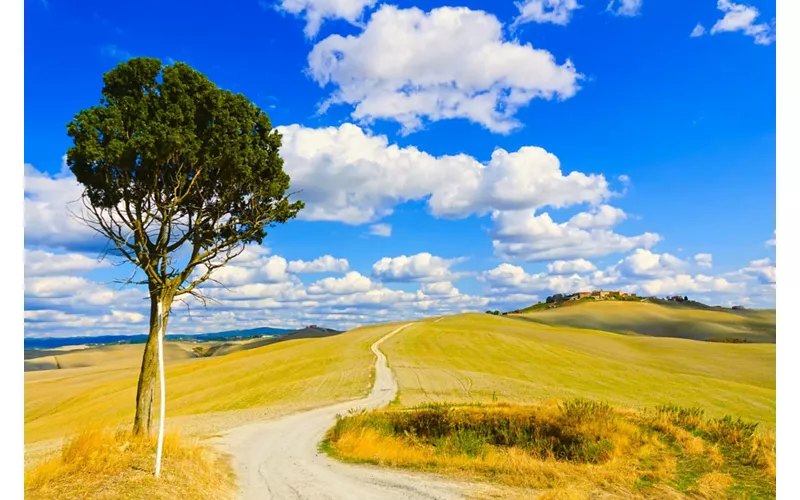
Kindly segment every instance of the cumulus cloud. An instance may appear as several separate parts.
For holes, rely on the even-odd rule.
[[[574,227],[585,229],[611,227],[627,219],[627,214],[621,209],[607,205],[601,205],[592,209],[588,212],[582,212],[577,214],[570,219],[569,224]]]
[[[406,201],[425,199],[432,214],[437,217],[464,217],[472,214],[483,215],[493,210],[535,209],[543,206],[564,207],[579,203],[598,204],[612,195],[605,176],[573,171],[565,175],[556,156],[539,147],[524,147],[515,152],[496,149],[486,165],[467,155],[444,156],[436,157],[412,147],[402,148],[389,142],[386,136],[369,134],[354,124],[344,124],[339,127],[330,127],[317,129],[294,125],[279,127],[283,140],[282,153],[294,190],[301,190],[306,206],[299,216],[308,220],[338,221],[353,224],[373,222],[391,213],[394,206]]]
[[[374,285],[370,279],[355,271],[351,271],[341,278],[336,278],[330,277],[319,280],[308,287],[308,294],[325,294],[341,295],[366,292],[374,288]]]
[[[695,263],[700,267],[711,268],[712,266],[712,254],[704,253],[699,253],[694,256]]]
[[[343,273],[349,271],[349,263],[347,259],[341,258],[335,258],[329,255],[325,255],[308,262],[301,260],[289,261],[288,268],[289,273]]]
[[[266,256],[248,260],[241,261],[235,260],[231,263],[214,270],[206,286],[212,287],[219,285],[228,287],[237,286],[258,282],[277,283],[288,281],[291,277],[288,273],[288,264],[285,258],[278,256]],[[201,275],[205,270],[199,268],[195,270],[195,275]]]
[[[455,296],[459,295],[459,290],[449,281],[425,283],[420,288],[423,294],[430,296]]]
[[[109,262],[91,258],[85,255],[76,253],[57,254],[41,250],[29,250],[25,249],[25,256],[24,269],[26,277],[37,276],[49,276],[79,274],[103,267],[110,266]]]
[[[636,249],[633,253],[620,260],[613,269],[627,276],[644,277],[661,277],[674,275],[688,267],[688,263],[685,261],[668,253],[658,254],[645,249]]]
[[[148,293],[144,290],[133,287],[123,289],[115,288],[77,276],[45,276],[26,278],[24,284],[25,310],[50,309],[65,309],[92,312],[112,305],[116,307],[135,308],[141,306]]]
[[[744,4],[738,4],[734,3],[729,0],[718,0],[717,5],[718,9],[724,13],[723,18],[718,20],[712,27],[710,31],[712,35],[725,32],[733,32],[740,31],[749,36],[753,37],[756,44],[765,45],[769,45],[775,41],[775,36],[774,18],[771,24],[763,23],[756,24],[755,21],[759,14],[758,8]]]
[[[390,237],[392,233],[392,225],[385,223],[381,223],[377,224],[370,225],[370,234],[372,235],[384,237]]]
[[[776,246],[776,231],[773,232],[773,237],[769,240],[765,242],[765,245],[768,246]]]
[[[548,51],[504,39],[502,24],[491,14],[462,7],[441,7],[426,13],[418,8],[402,9],[384,4],[370,19],[361,34],[348,36],[332,35],[316,44],[308,57],[309,75],[322,86],[331,85],[335,89],[321,110],[332,104],[349,104],[354,106],[351,117],[367,122],[377,119],[398,121],[405,133],[420,129],[425,121],[462,118],[482,125],[493,132],[507,133],[522,125],[515,118],[516,111],[534,99],[568,99],[579,90],[578,82],[582,77],[569,59],[560,65]]]
[[[776,284],[777,279],[776,266],[769,257],[761,259],[750,261],[748,265],[735,272],[730,274],[729,277],[734,278],[755,279],[760,283],[764,285],[772,285]]]
[[[594,288],[593,276],[583,276],[576,274],[568,275],[553,275],[546,273],[529,274],[522,267],[506,263],[503,263],[493,269],[483,272],[479,279],[490,285],[489,293],[493,294],[522,293],[526,294],[545,291],[549,292],[566,293],[588,290]]]
[[[531,22],[540,23],[551,23],[561,25],[567,25],[571,19],[573,11],[582,7],[576,0],[525,0],[521,2],[514,3],[520,12],[514,22],[514,26]]]
[[[283,11],[298,16],[302,16],[306,21],[304,32],[307,38],[312,38],[316,36],[323,22],[327,20],[342,19],[354,24],[358,22],[365,10],[375,6],[376,0],[279,0],[275,6],[276,10]]]
[[[101,248],[105,241],[93,230],[75,219],[72,214],[80,214],[83,207],[80,201],[83,190],[72,174],[64,168],[57,174],[50,174],[39,171],[30,164],[24,164],[24,195],[25,245],[42,246],[77,251]]]
[[[547,267],[549,273],[557,275],[591,272],[596,270],[596,265],[585,259],[577,259],[568,261],[559,260],[549,263]]]
[[[703,36],[706,32],[706,30],[699,22],[693,29],[690,34],[690,37],[698,37]]]
[[[555,223],[547,212],[539,215],[525,211],[497,211],[492,217],[495,226],[492,232],[494,250],[498,256],[508,259],[534,262],[556,259],[569,259],[598,257],[613,253],[627,252],[636,248],[648,249],[661,240],[661,235],[647,232],[636,236],[625,236],[618,234],[607,228],[594,228],[587,230],[575,226],[572,220],[564,223]]]
[[[642,0],[611,0],[607,6],[606,10],[620,16],[635,16],[639,14],[642,6]]]
[[[677,294],[682,295],[692,293],[707,293],[740,294],[745,292],[746,286],[742,283],[731,282],[721,277],[716,277],[699,274],[693,276],[688,274],[678,274],[678,275],[648,280],[639,283],[633,288],[644,291],[647,294],[656,296]]]
[[[425,252],[409,256],[403,255],[391,258],[385,257],[374,263],[372,270],[373,277],[385,282],[407,282],[411,281],[426,282],[434,282],[450,280],[455,276],[449,268],[464,259],[447,259]]]

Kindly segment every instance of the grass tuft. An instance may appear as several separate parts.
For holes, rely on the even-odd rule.
[[[135,437],[131,433],[98,428],[86,428],[65,441],[59,453],[25,471],[25,499],[116,499],[120,498],[139,499],[167,499],[178,498],[209,499],[231,498],[233,494],[233,479],[228,467],[221,458],[195,441],[182,439],[178,432],[165,435],[160,478],[156,479],[153,474],[155,461],[156,439]]]
[[[478,404],[459,406],[437,403],[410,408],[362,411],[339,417],[327,436],[324,448],[329,454],[345,460],[443,473],[512,486],[544,490],[548,498],[591,498],[598,492],[624,497],[680,498],[687,495],[702,498],[725,498],[731,490],[745,497],[774,497],[774,435],[754,432],[753,425],[731,418],[705,419],[702,409],[661,406],[649,412],[622,411],[602,402],[572,399],[559,403],[524,406],[504,404]]]

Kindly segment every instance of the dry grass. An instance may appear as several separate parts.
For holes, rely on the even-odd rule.
[[[78,347],[72,346],[67,348],[38,351],[33,350],[25,351],[25,372],[39,370],[48,371],[60,369],[68,369],[100,367],[116,369],[127,367],[132,368],[137,368],[141,366],[144,344],[123,344],[119,345],[87,346]],[[170,363],[187,360],[196,357],[191,351],[196,344],[184,342],[174,342],[170,341],[165,343],[165,363]],[[44,373],[36,375],[31,374],[31,379],[40,379],[55,376],[54,373]]]
[[[769,428],[775,427],[775,344],[726,344],[679,339],[621,335],[613,333],[546,325],[484,314],[464,314],[446,317],[437,322],[417,322],[382,345],[398,381],[401,403],[407,406],[439,401],[471,403],[497,400],[527,404],[578,397],[607,401],[616,406],[639,409],[670,402],[684,406],[705,408],[710,416],[736,415]]]
[[[371,386],[374,357],[368,346],[397,326],[389,324],[355,329],[335,336],[313,339],[293,339],[254,349],[217,357],[193,359],[169,364],[166,371],[167,395],[167,429],[177,420],[188,433],[192,431],[191,416],[205,421],[205,414],[213,413],[219,428],[227,427],[225,418],[216,418],[229,412],[239,424],[238,415],[243,414],[253,419],[264,417],[252,409],[263,408],[265,413],[284,408],[300,410],[360,397],[366,394]],[[98,427],[128,426],[133,420],[138,366],[105,366],[26,373],[25,394],[25,444],[55,439],[74,433],[81,427],[89,424]],[[204,433],[217,430],[204,425]]]
[[[442,473],[464,478],[541,491],[544,498],[595,498],[600,495],[635,498],[679,498],[686,495],[712,499],[725,497],[732,487],[744,497],[775,497],[775,474],[767,463],[774,463],[775,451],[766,437],[775,435],[748,432],[753,426],[737,420],[706,418],[696,410],[686,410],[698,423],[694,426],[677,407],[663,407],[647,412],[620,411],[605,404],[582,400],[570,400],[559,403],[525,406],[503,404],[467,406],[427,405],[414,408],[363,412],[340,418],[328,435],[323,449],[344,460]],[[758,457],[772,457],[766,464]]]
[[[733,478],[727,474],[716,472],[711,472],[703,475],[698,479],[696,487],[691,491],[701,498],[712,500],[724,500],[729,498],[728,491],[734,483]]]
[[[177,498],[214,500],[234,497],[234,484],[227,463],[211,451],[190,440],[182,440],[178,434],[165,435],[161,476],[157,480],[153,474],[156,446],[155,439],[134,438],[129,432],[116,432],[88,427],[64,442],[61,453],[25,471],[25,499],[64,499],[173,499]]]
[[[545,309],[522,316],[547,324],[609,331],[621,333],[626,332],[666,337],[674,337],[701,340],[745,339],[752,342],[775,342],[776,336],[775,310],[758,310],[742,311],[699,309],[678,305],[664,305],[641,302],[589,301],[566,307],[551,309]]]

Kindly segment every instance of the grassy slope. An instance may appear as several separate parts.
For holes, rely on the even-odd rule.
[[[626,336],[593,330],[575,330],[483,314],[465,314],[448,317],[438,322],[422,322],[408,328],[385,343],[383,348],[398,379],[401,403],[411,405],[433,400],[459,402],[499,400],[520,403],[576,397],[606,400],[617,405],[636,408],[669,402],[684,406],[699,406],[713,416],[730,414],[775,428],[775,344],[726,344],[641,336]]]
[[[389,324],[356,329],[336,336],[316,339],[295,339],[220,357],[194,359],[170,365],[167,371],[168,413],[171,417],[262,407],[290,406],[295,407],[309,407],[357,397],[366,393],[370,385],[374,356],[369,349],[370,345],[395,326]],[[138,366],[114,367],[106,365],[97,367],[26,373],[25,394],[25,444],[67,435],[88,424],[103,426],[132,423]]]
[[[131,367],[137,367],[141,366],[144,344],[122,344],[64,350],[49,350],[44,352],[26,351],[25,370],[29,371],[63,369],[107,366],[116,368]],[[195,344],[179,342],[167,342],[165,352],[165,362],[169,363],[193,358],[192,348]],[[32,357],[39,354],[49,354],[45,356]]]
[[[610,331],[619,333],[632,332],[649,335],[688,338],[699,340],[734,338],[745,339],[754,342],[775,342],[775,310],[752,310],[738,311],[715,309],[701,309],[679,305],[664,305],[641,302],[616,302],[610,301],[596,302],[588,301],[569,307],[560,307],[552,309],[545,309],[518,316],[548,324]]]

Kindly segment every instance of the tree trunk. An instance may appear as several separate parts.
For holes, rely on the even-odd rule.
[[[154,401],[158,372],[158,311],[157,306],[160,299],[163,304],[163,335],[166,331],[168,318],[171,307],[172,296],[168,294],[159,294],[153,293],[151,297],[151,306],[148,338],[146,343],[137,387],[136,408],[133,429],[134,435],[150,436],[152,427]]]

